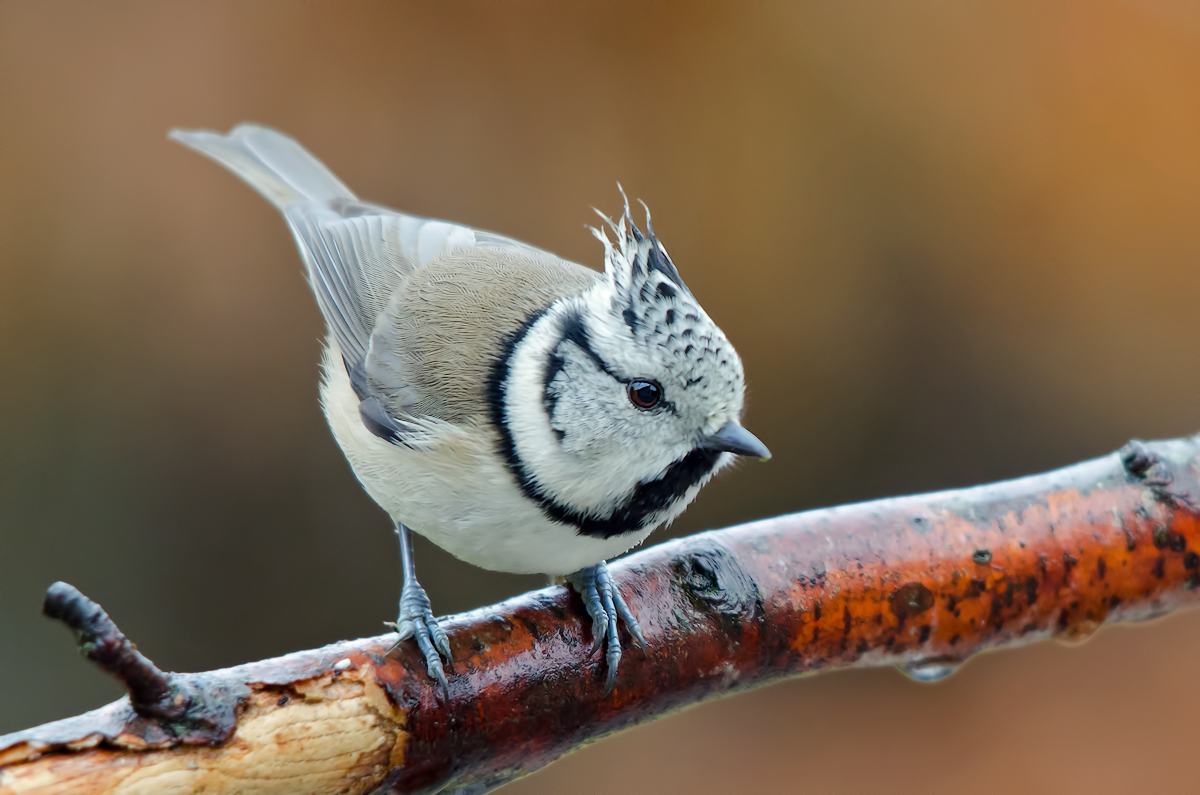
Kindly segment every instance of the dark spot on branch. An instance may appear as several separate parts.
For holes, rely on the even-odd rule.
[[[1200,554],[1198,554],[1194,551],[1189,551],[1184,557],[1183,562],[1185,569],[1191,570],[1200,568]]]
[[[531,616],[524,613],[517,613],[515,619],[524,626],[526,630],[536,642],[540,642],[544,640],[542,629],[538,622]]]
[[[1032,604],[1037,601],[1038,593],[1038,582],[1036,578],[1030,575],[1025,581],[1025,590],[1027,598],[1030,604]]]
[[[1168,532],[1168,546],[1173,552],[1182,553],[1186,551],[1187,545],[1186,539],[1182,534]]]
[[[999,625],[1002,621],[1003,605],[1001,594],[994,594],[991,600],[989,610],[989,622]]]
[[[893,612],[902,621],[906,618],[918,615],[932,607],[934,600],[932,592],[922,583],[913,581],[903,585],[895,591],[890,600],[890,604]]]
[[[757,621],[763,613],[762,595],[755,581],[733,554],[715,541],[697,549],[691,555],[674,561],[676,581],[695,608],[718,618],[724,631],[735,637],[740,636],[746,623]]]
[[[1097,562],[1097,574],[1099,579],[1103,580],[1106,575],[1106,562],[1104,558],[1100,557]]]
[[[1155,548],[1163,549],[1168,546],[1170,534],[1168,528],[1164,525],[1156,525],[1152,532],[1152,537]]]
[[[980,548],[975,550],[972,555],[972,559],[974,563],[982,565],[989,564],[992,560],[992,553],[990,549]]]
[[[1158,579],[1163,579],[1165,574],[1165,559],[1161,556],[1159,556],[1156,561],[1152,570],[1152,574]]]
[[[1157,458],[1147,449],[1141,440],[1132,440],[1119,451],[1124,469],[1134,479],[1142,479],[1150,468],[1157,462]]]
[[[1077,565],[1078,561],[1074,556],[1067,552],[1063,552],[1062,558],[1064,569],[1064,579],[1069,578],[1072,568]]]

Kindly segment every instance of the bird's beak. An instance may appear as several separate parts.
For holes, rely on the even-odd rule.
[[[707,449],[733,453],[738,455],[758,457],[763,460],[771,459],[771,454],[767,447],[756,437],[735,421],[729,421],[715,433],[703,440],[700,446]]]

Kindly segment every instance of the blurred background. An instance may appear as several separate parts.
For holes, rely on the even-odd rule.
[[[770,465],[744,466],[714,482],[664,538],[779,513],[1018,476],[1110,452],[1131,437],[1170,437],[1200,431],[1200,5],[1188,2],[572,2],[0,2],[0,733],[77,713],[120,696],[119,686],[80,660],[66,631],[38,615],[45,586],[63,578],[98,600],[149,656],[169,670],[206,670],[381,631],[399,595],[399,562],[387,519],[361,491],[327,431],[316,401],[321,322],[288,231],[275,210],[224,170],[165,139],[171,126],[224,129],[248,119],[295,135],[363,198],[504,233],[597,267],[601,250],[582,226],[619,207],[616,181],[655,210],[655,225],[693,290],[743,354],[751,392],[747,423],[776,453]],[[1190,688],[1200,651],[1200,613],[1108,631],[1078,648],[1049,644],[982,656],[938,686],[917,685],[890,669],[813,676],[702,707],[596,744],[506,790],[516,795],[619,787],[623,792],[1119,793],[1194,786],[1200,691]],[[440,613],[473,608],[542,583],[476,570],[421,542],[417,552],[422,581]]]

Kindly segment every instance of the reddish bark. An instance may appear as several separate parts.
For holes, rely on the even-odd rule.
[[[1200,443],[1200,437],[1131,445],[1116,454],[1038,476],[957,491],[892,499],[786,516],[681,539],[644,550],[613,566],[614,575],[643,628],[650,649],[643,655],[628,643],[613,693],[605,696],[602,660],[589,656],[589,623],[577,595],[561,587],[548,588],[447,621],[454,658],[449,705],[442,702],[412,643],[387,658],[391,636],[361,640],[206,674],[186,675],[190,691],[297,693],[309,679],[366,676],[386,694],[400,737],[388,763],[362,775],[358,791],[421,792],[441,789],[480,792],[546,764],[580,743],[710,697],[816,669],[854,665],[902,665],[923,678],[936,678],[978,650],[1057,636],[1084,638],[1104,622],[1152,618],[1200,598]],[[193,740],[167,719],[139,716],[124,700],[93,713],[0,738],[0,793],[48,790],[21,789],[3,776],[28,765],[47,765],[59,779],[113,764],[141,742],[181,751]],[[89,737],[96,748],[71,751],[66,744]]]

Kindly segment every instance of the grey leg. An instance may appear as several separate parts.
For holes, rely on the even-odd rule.
[[[452,666],[452,658],[446,634],[439,626],[431,611],[430,600],[416,578],[410,533],[403,524],[397,523],[396,531],[400,544],[403,580],[402,591],[399,604],[399,615],[396,623],[386,622],[400,634],[392,648],[393,650],[410,637],[415,637],[418,646],[426,660],[428,675],[439,683],[444,693],[448,694],[448,684],[441,660],[442,655]]]
[[[647,646],[639,625],[617,588],[608,570],[606,563],[602,562],[565,577],[582,597],[586,608],[593,621],[592,632],[594,639],[592,653],[606,645],[606,660],[607,670],[605,692],[611,692],[622,652],[618,632],[618,617],[624,623],[637,644],[644,650]]]

